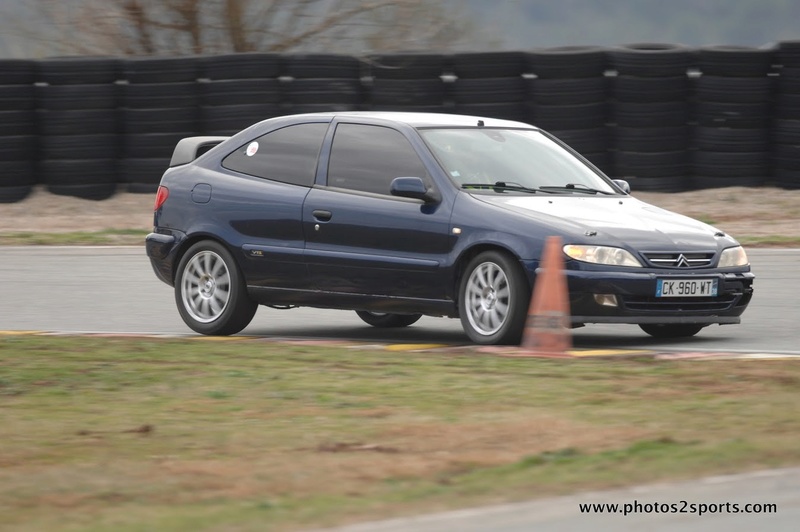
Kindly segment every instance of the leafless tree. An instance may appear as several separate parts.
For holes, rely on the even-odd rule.
[[[36,0],[39,18],[47,21],[49,44],[63,54],[158,55],[243,52],[279,52],[322,51],[343,53],[386,52],[405,50],[452,50],[469,42],[475,45],[476,39],[471,24],[458,10],[458,3],[424,0],[69,0]]]

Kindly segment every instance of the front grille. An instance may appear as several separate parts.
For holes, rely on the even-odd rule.
[[[683,269],[687,269],[707,267],[711,265],[715,254],[714,252],[647,252],[643,254],[651,266],[658,268]]]
[[[724,311],[733,307],[740,295],[734,294],[729,294],[716,297],[698,298],[659,298],[648,296],[625,296],[623,304],[627,310],[636,311],[668,312],[697,311],[706,311],[711,312]]]

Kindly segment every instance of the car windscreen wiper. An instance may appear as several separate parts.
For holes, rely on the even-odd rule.
[[[589,187],[583,184],[570,183],[563,186],[544,186],[540,187],[540,190],[547,190],[552,191],[565,190],[571,192],[580,192],[590,194],[596,194],[613,195],[615,192],[610,192]]]
[[[538,188],[532,188],[511,182],[498,181],[494,183],[465,183],[460,185],[462,189],[474,188],[479,189],[491,189],[497,192],[510,191],[515,191],[531,193],[545,192],[552,193],[552,192]]]

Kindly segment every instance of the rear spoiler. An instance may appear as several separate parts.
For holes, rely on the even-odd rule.
[[[231,137],[221,136],[198,136],[196,137],[188,137],[180,140],[175,148],[170,162],[169,167],[173,167],[189,163],[215,146]]]

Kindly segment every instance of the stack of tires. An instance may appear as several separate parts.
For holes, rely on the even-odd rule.
[[[39,175],[50,193],[94,200],[106,199],[114,194],[117,188],[117,167],[119,148],[118,88],[116,84],[119,64],[118,59],[73,57],[48,59],[39,62],[36,91],[37,96],[40,154]]]
[[[460,114],[514,120],[527,122],[529,118],[526,105],[527,98],[524,74],[524,55],[520,52],[488,52],[486,53],[463,53],[455,54],[452,59],[452,73],[455,77],[449,86],[455,113]]]
[[[609,172],[610,166],[607,121],[607,83],[605,76],[607,57],[603,48],[571,46],[535,50],[527,54],[526,79],[529,115],[531,122],[555,135],[605,172]]]
[[[405,111],[414,112],[446,112],[446,96],[444,74],[448,69],[446,56],[441,54],[409,53],[374,55],[367,57],[368,75],[365,80],[367,91],[367,107],[373,110]]]
[[[773,183],[785,188],[800,188],[800,41],[786,41],[779,43],[777,62],[781,66],[777,84],[777,94],[773,125]]]
[[[364,102],[362,93],[361,72],[361,62],[353,56],[332,54],[299,54],[286,56],[283,63],[283,89],[287,114],[336,111],[351,111],[361,109]]]
[[[122,147],[122,158],[120,164],[120,178],[129,193],[154,193],[162,176],[167,167],[175,146],[180,139],[198,134],[197,88],[198,62],[195,57],[143,57],[128,59],[124,64],[121,105],[121,114],[123,126]]]
[[[633,190],[668,191],[687,190],[689,183],[689,171],[690,107],[687,99],[690,93],[687,72],[692,63],[692,50],[679,45],[652,43],[638,43],[609,49],[611,92],[611,114],[614,162],[612,175],[629,181]]]
[[[770,75],[775,51],[770,49],[730,46],[709,46],[698,49],[697,64],[701,75],[694,80],[696,129],[694,136],[693,171],[692,185],[696,188],[711,188],[733,186],[758,186],[763,184],[770,173],[769,154],[769,135],[773,79]]]
[[[282,93],[279,78],[281,74],[281,58],[279,54],[263,53],[246,53],[209,56],[204,59],[202,77],[200,85],[201,127],[203,134],[229,136],[249,126],[266,119],[281,115]]]
[[[28,196],[37,182],[36,162],[38,140],[36,136],[35,103],[34,86],[36,67],[34,61],[6,59],[0,61],[0,203],[10,203],[20,201]]]

